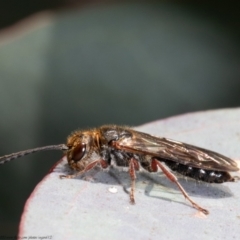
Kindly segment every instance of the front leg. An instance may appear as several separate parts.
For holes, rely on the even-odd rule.
[[[71,175],[60,175],[59,177],[62,179],[67,178],[69,179],[74,178],[92,169],[97,165],[99,165],[103,168],[107,168],[108,167],[108,163],[105,161],[101,159],[99,160],[97,160],[87,165],[84,170],[83,170]]]

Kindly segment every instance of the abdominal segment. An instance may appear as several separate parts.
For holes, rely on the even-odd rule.
[[[159,160],[159,161],[164,162],[170,169],[179,173],[185,176],[198,180],[211,183],[217,183],[230,182],[234,181],[234,179],[228,172],[212,170],[208,170],[200,168],[197,168],[178,163],[170,160],[164,159]]]

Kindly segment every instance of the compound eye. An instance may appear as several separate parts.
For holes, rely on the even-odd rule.
[[[80,144],[78,145],[73,149],[72,154],[72,160],[75,162],[77,162],[81,160],[85,154],[86,150],[86,144]]]

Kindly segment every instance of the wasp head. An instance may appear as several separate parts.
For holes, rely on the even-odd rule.
[[[69,165],[72,169],[79,171],[83,170],[89,164],[93,161],[92,157],[93,153],[97,153],[96,138],[96,134],[92,131],[77,131],[73,133],[67,138],[67,144],[68,149],[66,154]]]

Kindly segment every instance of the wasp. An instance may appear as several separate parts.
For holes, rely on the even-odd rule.
[[[68,136],[66,144],[54,145],[31,149],[7,155],[0,157],[0,163],[4,163],[13,159],[18,158],[31,153],[47,150],[62,150],[66,155],[69,166],[77,172],[72,175],[60,175],[60,178],[73,178],[86,172],[98,165],[104,170],[113,164],[120,167],[128,167],[128,170],[131,182],[130,194],[130,201],[133,205],[135,202],[134,193],[136,177],[136,171],[143,169],[149,172],[156,172],[160,169],[171,182],[175,183],[178,188],[186,199],[191,203],[193,207],[205,214],[210,212],[203,208],[191,199],[179,182],[177,178],[173,173],[174,171],[191,178],[204,182],[213,183],[233,182],[237,179],[229,175],[229,171],[238,171],[239,169],[236,162],[229,158],[218,153],[188,144],[170,139],[157,137],[125,127],[114,125],[105,125],[100,127],[87,130],[79,130],[74,132]]]

